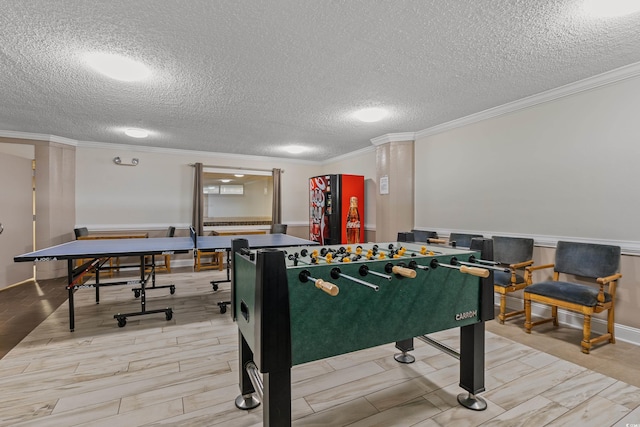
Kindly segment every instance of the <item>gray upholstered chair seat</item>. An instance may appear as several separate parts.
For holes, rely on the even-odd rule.
[[[574,283],[559,281],[544,281],[528,286],[526,292],[546,297],[562,299],[567,302],[586,306],[590,307],[594,307],[598,302],[597,298],[599,290],[591,286]],[[611,294],[604,292],[605,302],[611,302]]]
[[[506,288],[515,285],[512,281],[512,272],[497,271],[497,269],[494,273],[494,285],[499,286]],[[520,274],[516,273],[516,283],[521,283],[525,281],[524,277]]]

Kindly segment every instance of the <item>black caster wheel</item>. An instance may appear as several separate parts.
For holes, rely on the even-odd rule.
[[[127,322],[125,317],[121,317],[117,319],[118,322],[118,326],[122,328],[123,327],[125,326]]]
[[[167,311],[169,312],[166,312],[165,316],[167,321],[170,321],[172,319],[172,315],[173,315],[172,311]]]
[[[139,290],[134,290],[134,296],[135,298],[139,298],[141,294]]]
[[[214,291],[217,291],[219,287],[218,288],[218,284],[214,283],[212,283],[212,287]]]
[[[170,294],[173,294],[171,295],[175,294],[175,287],[176,286],[172,285],[170,287]]]
[[[227,310],[227,308],[226,304],[219,304],[220,312],[221,314],[225,314]]]

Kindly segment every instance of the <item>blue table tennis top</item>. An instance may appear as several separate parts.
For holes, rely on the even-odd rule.
[[[186,253],[197,248],[205,251],[224,250],[230,250],[232,240],[239,239],[246,239],[250,248],[257,248],[314,245],[314,242],[284,234],[266,234],[262,235],[207,236],[197,236],[197,247],[191,237],[175,237],[118,239],[77,240],[13,257],[15,262],[38,261],[49,261],[75,259],[128,256],[156,255]]]

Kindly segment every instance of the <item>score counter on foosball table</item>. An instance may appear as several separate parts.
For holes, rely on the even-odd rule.
[[[402,352],[395,359],[406,364],[414,359],[407,352],[413,349],[413,339],[417,337],[432,344],[426,334],[457,327],[461,328],[460,350],[440,347],[460,359],[460,384],[469,394],[457,399],[461,404],[472,409],[484,409],[487,405],[475,394],[484,391],[484,321],[493,319],[493,284],[491,267],[492,247],[490,239],[475,239],[476,251],[442,246],[424,246],[405,242],[366,244],[355,246],[303,247],[251,250],[243,239],[232,242],[234,255],[232,289],[233,316],[238,326],[240,338],[240,394],[235,405],[242,409],[251,409],[259,404],[254,392],[264,401],[264,425],[290,425],[291,391],[291,366],[393,342]]]

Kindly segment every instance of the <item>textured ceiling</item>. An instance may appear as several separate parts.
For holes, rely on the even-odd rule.
[[[418,131],[640,61],[640,13],[618,18],[592,18],[581,12],[581,0],[388,1],[374,0],[331,1],[327,0],[172,0],[65,0],[1,0],[0,9],[0,130],[54,135],[76,140],[239,154],[324,160],[371,146],[370,139],[389,133]],[[94,51],[119,53],[140,60],[152,69],[152,77],[143,83],[122,83],[96,73],[84,65],[82,54]],[[349,116],[355,109],[376,106],[390,108],[391,116],[377,123],[360,123]],[[147,140],[131,139],[121,132],[128,127],[143,127],[153,132]],[[310,147],[304,155],[289,155],[280,150],[287,143]]]

